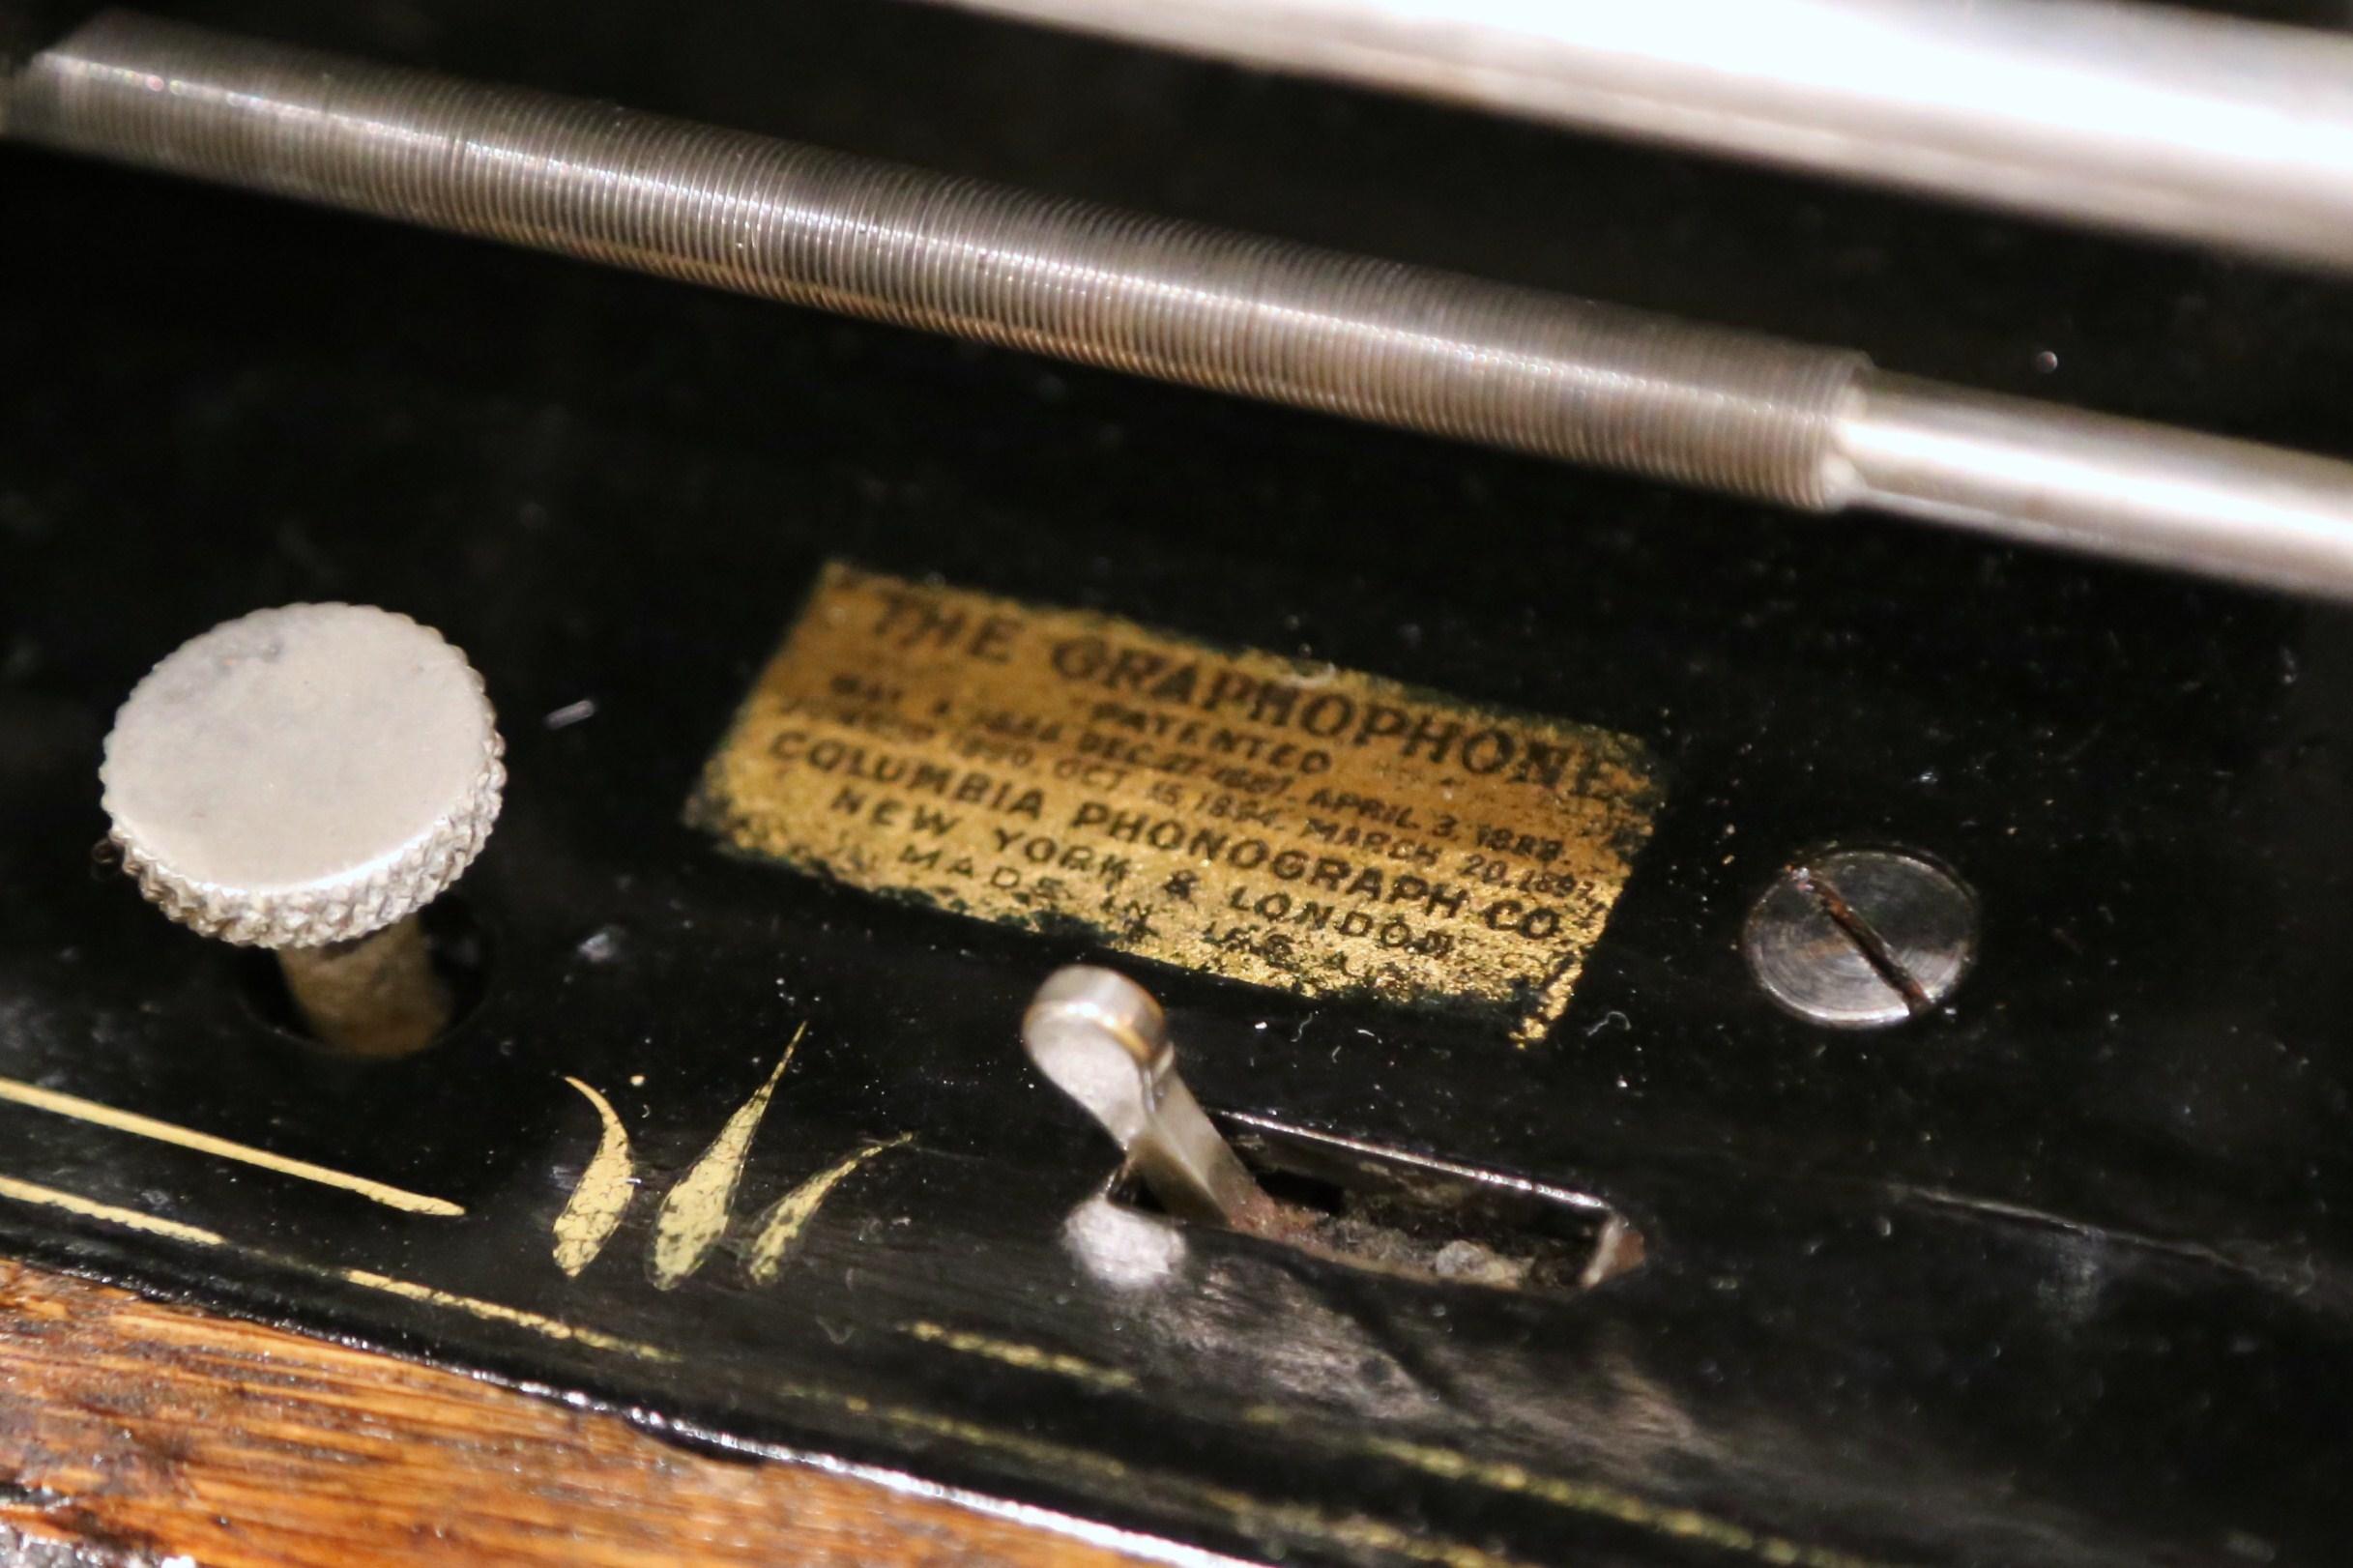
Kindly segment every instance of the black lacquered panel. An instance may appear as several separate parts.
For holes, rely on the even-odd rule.
[[[2338,610],[1981,544],[1866,517],[1813,521],[12,151],[0,160],[11,286],[0,328],[0,1230],[28,1255],[643,1409],[694,1435],[850,1459],[1215,1551],[1369,1562],[2138,1563],[2332,1560],[2348,1455],[2347,754],[2353,624]],[[1642,1227],[1643,1266],[1569,1295],[1378,1277],[1256,1240],[1084,1207],[1112,1175],[1111,1146],[1027,1068],[1016,1031],[1029,992],[1085,945],[899,906],[724,854],[681,812],[732,713],[828,559],[1314,659],[1639,738],[1666,768],[1658,821],[1560,1025],[1531,1048],[1481,1019],[1360,1002],[1312,1002],[1170,967],[1131,966],[1168,1002],[1193,1088],[1211,1107],[1600,1196]],[[302,39],[632,101],[848,147],[1867,348],[1887,366],[2337,451],[2353,450],[2347,294],[2334,283],[1936,210],[898,8],[836,5],[755,20],[689,10],[655,47],[619,13],[196,11]],[[484,952],[484,996],[443,1048],[390,1066],[328,1060],[280,1029],[255,964],[170,926],[93,856],[99,741],[130,684],[186,636],[263,603],[378,601],[441,626],[486,675],[510,745],[507,815],[457,896]],[[1981,960],[1942,1013],[1880,1034],[1820,1031],[1758,995],[1736,949],[1747,905],[1792,855],[1861,840],[1922,850],[1966,877],[1983,910]],[[709,1251],[661,1247],[664,1204],[797,1037]],[[628,1134],[637,1188],[618,1230],[568,1274],[557,1224],[600,1142],[600,1115],[570,1078],[598,1091]],[[94,1119],[60,1094],[338,1173],[340,1186]],[[776,1206],[863,1153],[799,1219]]]

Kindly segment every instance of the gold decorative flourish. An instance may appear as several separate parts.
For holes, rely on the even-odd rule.
[[[215,1232],[99,1202],[36,1183],[0,1176],[0,1197],[51,1208],[81,1217],[100,1219],[128,1229],[208,1246],[225,1245],[226,1238]]]
[[[723,1236],[732,1216],[733,1202],[751,1145],[773,1093],[806,1031],[805,1022],[796,1032],[768,1080],[735,1113],[696,1162],[666,1195],[657,1215],[655,1234],[648,1264],[648,1278],[658,1290],[671,1290],[697,1271]]]
[[[553,1224],[555,1263],[568,1275],[576,1276],[597,1257],[624,1216],[635,1194],[634,1166],[627,1133],[609,1102],[594,1087],[569,1075],[564,1080],[587,1098],[601,1121],[600,1143],[577,1181],[566,1207]]]
[[[676,1354],[655,1346],[567,1323],[554,1318],[366,1270],[325,1265],[273,1250],[233,1241],[218,1233],[12,1177],[0,1176],[0,1197],[44,1206],[80,1217],[96,1219],[140,1233],[226,1250],[273,1266],[352,1285],[492,1321],[512,1324],[559,1340],[652,1361],[674,1361]]]
[[[1329,1515],[1308,1503],[1271,1503],[1249,1493],[1176,1474],[1142,1469],[1094,1449],[1065,1444],[909,1407],[881,1405],[864,1411],[897,1429],[956,1441],[1010,1457],[1050,1473],[1080,1473],[1135,1495],[1176,1499],[1213,1511],[1229,1519],[1243,1534],[1260,1537],[1294,1534],[1359,1555],[1378,1553],[1437,1568],[1527,1568],[1524,1559],[1507,1557],[1476,1546],[1359,1515]]]
[[[807,1224],[833,1189],[861,1166],[887,1150],[907,1145],[915,1136],[910,1133],[857,1151],[806,1180],[770,1205],[758,1222],[744,1263],[745,1275],[756,1285],[772,1284]]]
[[[328,1275],[343,1282],[488,1321],[521,1326],[547,1337],[653,1361],[665,1362],[678,1360],[675,1353],[646,1343],[629,1340],[500,1303],[444,1291],[402,1279],[360,1269],[322,1269],[305,1264],[306,1271]],[[272,1255],[258,1253],[274,1262],[286,1262]]]
[[[52,1089],[0,1076],[0,1100],[346,1191],[398,1210],[447,1217],[462,1216],[466,1211],[462,1205],[239,1143]]]
[[[902,1331],[922,1342],[936,1344],[957,1352],[978,1356],[1017,1368],[1058,1376],[1108,1391],[1128,1391],[1138,1387],[1138,1379],[1130,1373],[1020,1342],[1009,1341],[952,1328],[923,1320],[902,1325]]]
[[[1515,1464],[1486,1462],[1445,1449],[1368,1436],[1360,1444],[1363,1453],[1402,1463],[1437,1476],[1533,1497],[1565,1509],[1606,1517],[1653,1531],[1798,1568],[1881,1568],[1873,1561],[1839,1551],[1766,1534],[1690,1508],[1658,1506],[1635,1495],[1602,1486],[1531,1472]]]

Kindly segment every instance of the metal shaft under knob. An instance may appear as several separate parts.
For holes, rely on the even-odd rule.
[[[437,1039],[453,1010],[450,991],[434,968],[430,948],[418,916],[412,914],[371,934],[321,946],[287,946],[276,950],[289,993],[314,1034],[324,1041],[363,1056],[404,1056]]]
[[[1283,1214],[1216,1130],[1176,1070],[1175,1054],[1162,1010],[1148,991],[1115,971],[1072,965],[1056,972],[1038,990],[1023,1021],[1023,1043],[1037,1068],[1097,1119],[1122,1147],[1131,1165],[1163,1205],[1177,1216],[1263,1234],[1279,1229]]]
[[[392,611],[346,604],[302,604],[257,612],[213,628],[168,655],[131,691],[109,733],[100,777],[113,840],[145,895],[177,921],[221,941],[277,950],[290,993],[318,1038],[361,1055],[403,1055],[432,1041],[447,1021],[450,1000],[435,973],[415,914],[455,881],[482,849],[499,809],[504,782],[503,746],[479,675],[436,632]]]

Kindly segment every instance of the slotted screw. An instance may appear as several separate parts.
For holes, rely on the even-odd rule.
[[[1961,982],[1976,953],[1978,915],[1975,897],[1952,873],[1919,855],[1892,850],[1842,849],[1803,858],[1786,867],[1751,909],[1742,946],[1755,979],[1772,1000],[1801,1019],[1834,1028],[1875,1028],[1900,1023],[1936,1009]]]

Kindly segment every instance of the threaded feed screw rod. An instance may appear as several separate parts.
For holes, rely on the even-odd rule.
[[[1399,264],[1053,198],[581,101],[359,63],[115,11],[33,58],[8,86],[0,126],[29,142],[1143,375],[1822,511],[1863,503],[2019,537],[2353,596],[2353,466],[1878,374],[1865,358]]]

